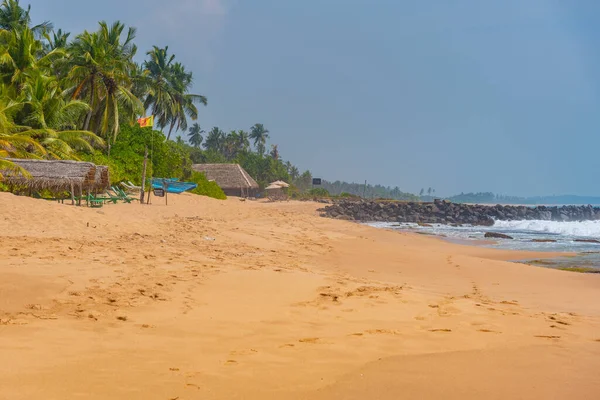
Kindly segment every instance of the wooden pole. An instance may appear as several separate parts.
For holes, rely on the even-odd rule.
[[[70,186],[71,190],[71,195],[72,205],[75,205],[75,198],[74,189],[74,185],[72,182]]]
[[[168,206],[168,193],[167,189],[168,185],[167,185],[165,180],[163,178],[163,188],[165,196],[165,205]]]
[[[146,144],[145,149],[145,154],[143,164],[142,180],[141,187],[140,200],[140,204],[144,204],[145,190],[145,185],[147,169],[148,150],[148,146]]]

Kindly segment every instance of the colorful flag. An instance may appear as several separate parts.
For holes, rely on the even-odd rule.
[[[137,121],[139,123],[140,127],[153,127],[154,123],[154,116],[152,115],[148,117],[139,118]]]

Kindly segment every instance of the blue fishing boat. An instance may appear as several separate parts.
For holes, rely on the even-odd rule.
[[[175,178],[152,178],[152,187],[155,189],[165,189],[167,193],[173,193],[177,194],[182,193],[186,191],[195,189],[197,186],[197,184],[190,182],[180,182]]]

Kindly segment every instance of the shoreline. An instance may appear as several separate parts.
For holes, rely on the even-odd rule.
[[[17,400],[43,397],[51,400],[73,397],[74,392],[89,399],[241,398],[250,399],[346,399],[371,398],[390,400],[404,397],[464,399],[492,393],[491,398],[593,398],[600,390],[600,381],[594,372],[600,367],[600,277],[505,262],[524,253],[454,244],[421,235],[381,229],[318,217],[319,204],[302,202],[270,203],[214,200],[191,195],[169,196],[169,206],[111,205],[99,210],[78,208],[0,193],[0,250],[6,255],[0,262],[0,348],[6,362],[0,365],[4,395]]]
[[[453,244],[458,246],[462,246],[487,249],[499,252],[498,256],[490,258],[491,259],[506,261],[517,263],[522,263],[529,260],[544,259],[562,259],[575,257],[586,253],[570,252],[559,252],[511,249],[506,249],[486,247],[488,245],[497,244],[498,241],[487,239],[463,239],[450,237],[433,233],[419,232],[413,229],[394,229],[390,227],[383,228],[375,227],[365,224],[359,223],[362,225],[371,227],[375,229],[384,229],[393,232],[399,232],[417,235],[439,240],[443,242]]]

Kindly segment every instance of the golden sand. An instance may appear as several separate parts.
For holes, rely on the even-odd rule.
[[[382,230],[318,217],[314,203],[262,203],[232,199],[223,202],[190,195],[170,196],[168,208],[156,198],[153,206],[119,204],[97,209],[80,208],[0,193],[0,399],[391,399],[600,399],[600,277],[501,261],[540,256],[450,244],[434,238]]]

